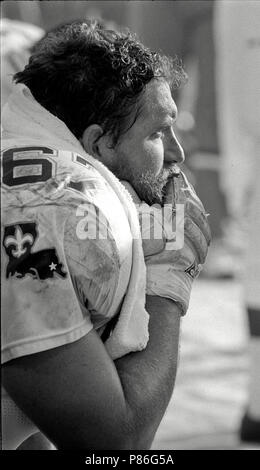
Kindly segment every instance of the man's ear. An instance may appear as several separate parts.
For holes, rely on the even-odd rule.
[[[110,146],[111,138],[106,135],[104,135],[101,126],[96,124],[92,124],[86,128],[83,134],[81,139],[81,143],[84,148],[86,152],[106,165],[110,163],[111,159],[113,156],[113,152]]]
[[[103,131],[101,127],[99,125],[93,124],[86,128],[83,134],[81,139],[81,143],[87,153],[96,158],[99,158],[99,153],[100,155],[98,142],[102,135],[103,135]]]

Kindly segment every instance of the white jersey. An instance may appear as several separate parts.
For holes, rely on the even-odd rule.
[[[2,358],[4,362],[17,357],[51,348],[76,340],[89,331],[94,326],[97,330],[109,321],[118,311],[127,288],[131,266],[131,235],[124,209],[107,183],[93,167],[80,155],[47,147],[32,145],[10,146],[10,142],[2,154],[2,280],[3,284],[2,307]]]
[[[127,217],[116,195],[101,175],[79,154],[28,141],[16,139],[5,140],[2,155],[2,273],[2,322],[2,362],[56,347],[75,341],[85,335],[94,327],[105,338],[113,327],[128,285],[132,262],[132,239]],[[2,395],[2,425],[4,449],[14,449],[25,439],[38,429],[14,403],[4,389]]]
[[[82,156],[49,148],[23,145],[18,147],[8,147],[2,154],[2,307],[2,362],[62,345],[75,341],[85,335],[94,327],[104,337],[114,324],[113,320],[105,326],[118,312],[127,287],[131,268],[131,236],[124,211],[116,196],[96,170],[84,161]],[[6,392],[2,389],[2,411],[3,449],[14,449],[26,438],[37,431],[36,427],[15,404]],[[108,214],[109,206],[113,208],[114,217]],[[51,178],[44,182],[48,172],[52,172]],[[119,238],[124,223],[124,237]]]

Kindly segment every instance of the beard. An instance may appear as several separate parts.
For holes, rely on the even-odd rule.
[[[127,180],[136,192],[140,199],[150,205],[156,204],[163,205],[163,201],[165,194],[165,190],[167,183],[176,173],[176,165],[166,169],[162,169],[159,174],[155,175],[151,170],[144,171],[146,172],[139,173],[132,168],[127,165],[121,163],[121,158],[112,171],[120,180]]]
[[[169,177],[163,169],[159,175],[155,176],[150,170],[148,170],[140,174],[135,174],[131,179],[128,175],[129,182],[133,187],[141,200],[146,202],[149,205],[157,204],[162,205],[165,191],[164,191]]]

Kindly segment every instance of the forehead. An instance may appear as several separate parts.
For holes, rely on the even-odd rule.
[[[172,97],[170,88],[167,82],[163,80],[152,80],[147,86],[145,91],[142,97],[142,110],[141,115],[145,120],[150,119],[148,120],[156,121],[168,116],[172,117],[174,120],[177,116],[177,108],[175,103]]]

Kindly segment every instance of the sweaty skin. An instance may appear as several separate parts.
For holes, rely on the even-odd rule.
[[[98,146],[91,145],[85,134],[82,139],[82,143],[86,151],[100,160],[121,180],[125,180],[134,188],[140,199],[146,202],[150,205],[154,203],[162,203],[163,191],[169,177],[176,173],[176,164],[184,162],[184,152],[174,133],[174,124],[177,118],[177,107],[172,97],[170,88],[167,82],[161,79],[153,79],[147,86],[141,98],[141,110],[133,125],[123,134],[115,147],[111,149],[111,143],[105,135],[98,140]]]

